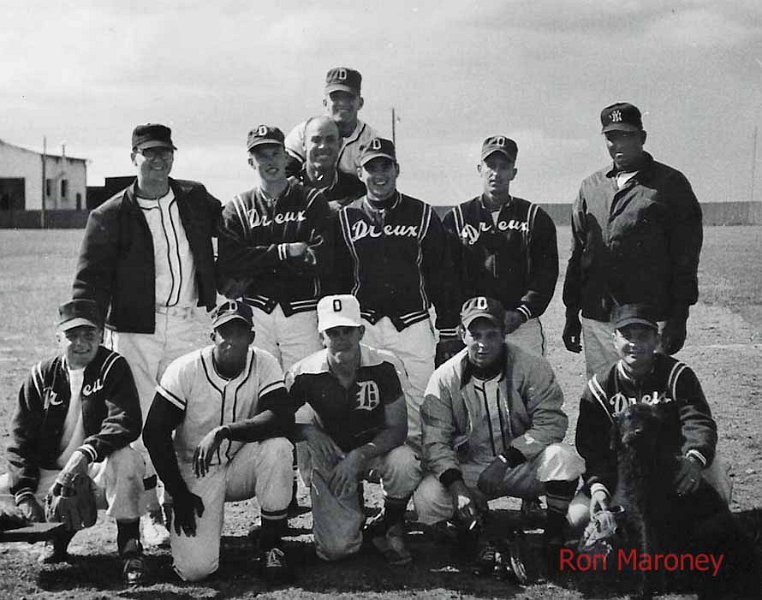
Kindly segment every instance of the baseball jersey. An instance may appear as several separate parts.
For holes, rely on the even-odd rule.
[[[166,195],[156,200],[147,199],[136,196],[137,201],[149,227],[153,241],[155,273],[155,296],[157,306],[195,306],[198,300],[196,289],[195,269],[192,252],[181,219],[174,193],[171,189]]]
[[[586,460],[587,468],[585,479],[589,485],[602,484],[610,491],[614,490],[616,479],[616,455],[610,446],[610,434],[616,416],[633,403],[647,403],[656,407],[663,418],[663,426],[659,437],[665,448],[677,455],[693,455],[706,467],[713,461],[717,439],[717,428],[700,384],[694,372],[685,364],[667,355],[656,354],[653,369],[647,376],[639,380],[632,379],[623,368],[621,361],[589,380],[582,397],[576,432],[576,444],[579,454]]]
[[[178,462],[191,463],[195,449],[204,436],[215,427],[234,423],[249,419],[268,408],[268,396],[284,388],[283,375],[279,364],[271,354],[254,347],[249,348],[244,369],[234,379],[226,379],[216,371],[212,356],[214,346],[209,346],[185,355],[172,362],[165,372],[157,389],[157,395],[183,412],[183,418],[174,435],[174,445]],[[233,458],[244,442],[224,440],[210,465],[225,464]]]
[[[396,192],[396,196],[388,208],[377,208],[365,197],[354,201],[339,212],[339,231],[336,247],[335,287],[338,293],[351,293],[359,299],[363,318],[374,324],[386,315],[393,322],[398,331],[416,323],[429,319],[429,309],[433,302],[437,313],[437,327],[442,334],[454,335],[458,322],[459,302],[457,283],[453,279],[447,237],[441,222],[431,206],[417,199]]]
[[[238,195],[224,207],[220,226],[217,265],[219,280],[243,280],[247,282],[243,296],[250,304],[270,314],[279,303],[287,317],[297,312],[315,310],[317,301],[321,294],[321,280],[332,261],[333,234],[332,215],[320,191],[307,188],[298,180],[290,179],[287,190],[275,200],[269,199],[257,188]],[[306,242],[314,258],[314,264],[297,263],[287,256],[287,243]]]
[[[330,371],[327,360],[327,350],[320,351],[304,359],[292,367],[287,376],[291,397],[296,407],[300,407],[296,417],[296,423],[317,425],[328,434],[343,451],[347,452],[371,441],[385,426],[385,406],[402,397],[402,388],[394,365],[386,357],[386,353],[361,344],[361,363],[355,381],[348,389],[343,387],[337,378]]]
[[[519,311],[526,320],[542,315],[552,298],[558,277],[559,267],[555,224],[545,211],[538,206],[523,199],[513,197],[495,214],[491,214],[480,196],[453,208],[445,217],[442,223],[455,239],[453,258],[461,280],[462,301],[479,294],[500,300],[505,308]]]
[[[343,138],[338,157],[338,169],[352,175],[357,176],[357,171],[360,166],[360,149],[374,137],[378,137],[378,133],[358,118],[356,127],[349,137]],[[293,128],[285,138],[285,147],[288,153],[302,164],[305,162],[304,138],[307,121],[304,121]]]

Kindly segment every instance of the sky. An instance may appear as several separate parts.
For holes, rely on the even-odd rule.
[[[292,1],[88,0],[60,3],[43,0],[0,0],[0,140],[41,151],[44,136],[50,151],[88,159],[88,185],[103,185],[103,177],[134,174],[129,155],[131,130],[137,123],[158,122],[170,125],[177,148],[173,176],[204,182],[211,193],[224,201],[255,184],[254,174],[246,163],[246,131],[263,122],[285,130],[306,118],[321,113],[325,71],[334,66],[350,66],[362,72],[364,105],[360,117],[390,138],[392,108],[396,108],[400,190],[433,204],[457,204],[481,193],[476,167],[483,138],[501,133],[514,139],[520,147],[512,193],[536,202],[571,202],[583,178],[610,162],[600,130],[599,110],[616,101],[631,101],[642,110],[648,152],[686,174],[701,202],[751,199],[754,132],[762,120],[762,3],[757,0],[618,0],[477,0]],[[762,199],[762,169],[756,166],[755,199]]]

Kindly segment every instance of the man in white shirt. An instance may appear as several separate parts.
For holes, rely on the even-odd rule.
[[[107,333],[106,344],[127,359],[134,375],[144,416],[148,410],[161,375],[171,361],[198,346],[205,332],[203,325],[204,308],[209,311],[216,305],[216,288],[212,240],[222,205],[199,183],[171,179],[169,175],[173,166],[175,148],[169,127],[158,124],[137,125],[133,132],[131,159],[137,173],[136,182],[91,212],[83,239],[73,287],[73,298],[92,298],[106,317]],[[137,442],[146,462],[145,507],[149,514],[143,522],[144,541],[151,545],[167,544],[170,535],[164,527],[156,487],[156,476],[142,442]]]
[[[358,113],[365,103],[361,93],[362,75],[357,71],[347,67],[334,67],[327,72],[323,103],[326,113],[337,125],[341,139],[338,161],[338,167],[340,171],[357,176],[360,165],[360,151],[362,146],[378,135],[376,131],[358,118]],[[293,128],[285,139],[285,147],[292,159],[288,171],[289,175],[298,173],[306,159],[305,144],[305,129],[308,121],[303,121]]]

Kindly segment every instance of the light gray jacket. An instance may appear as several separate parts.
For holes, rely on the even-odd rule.
[[[424,468],[438,477],[449,469],[458,469],[461,462],[481,461],[486,456],[496,456],[495,448],[485,447],[484,437],[475,435],[474,418],[483,418],[483,410],[470,385],[472,368],[465,349],[436,369],[429,382],[421,410],[421,419]],[[569,421],[563,410],[563,393],[547,360],[524,351],[512,344],[506,342],[505,367],[498,385],[501,404],[509,416],[504,422],[503,437],[508,445],[517,449],[530,461],[549,445],[563,440]]]

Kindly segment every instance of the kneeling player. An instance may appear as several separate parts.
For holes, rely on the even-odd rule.
[[[173,518],[170,541],[175,570],[184,581],[199,581],[217,570],[219,561],[220,542],[225,501],[239,501],[256,496],[261,506],[262,526],[260,544],[264,577],[271,581],[285,578],[288,570],[281,542],[292,485],[292,444],[286,437],[293,427],[293,409],[283,383],[282,371],[272,354],[250,346],[254,338],[251,308],[242,302],[228,301],[218,307],[213,314],[212,345],[188,354],[171,363],[163,376],[145,423],[143,438],[157,472],[172,498]]]
[[[548,508],[545,541],[550,559],[563,543],[567,510],[585,464],[571,446],[561,443],[569,421],[562,408],[563,395],[549,364],[545,359],[505,341],[504,310],[499,301],[476,296],[463,304],[460,331],[466,348],[436,369],[429,383],[421,410],[424,464],[429,473],[415,492],[414,499],[420,522],[432,525],[452,518],[465,541],[473,542],[477,549],[477,566],[490,571],[496,556],[494,543],[501,533],[484,527],[490,499],[506,496],[530,498],[545,494]]]
[[[585,486],[573,501],[570,516],[573,525],[581,530],[598,511],[608,509],[617,481],[617,455],[610,442],[611,426],[619,413],[632,404],[644,403],[653,404],[665,423],[659,442],[676,456],[679,467],[673,483],[676,494],[689,496],[699,490],[702,480],[714,488],[727,505],[731,501],[732,484],[726,464],[716,455],[717,427],[701,385],[692,369],[678,360],[657,351],[660,339],[654,307],[642,304],[628,304],[617,307],[613,314],[614,329],[612,344],[620,359],[589,380],[582,396],[576,432],[576,447],[586,461]]]
[[[366,534],[391,565],[408,564],[412,559],[404,541],[403,518],[407,504],[420,479],[420,470],[417,458],[405,442],[407,434],[407,406],[395,365],[399,362],[392,354],[359,344],[364,333],[358,300],[352,295],[325,296],[318,304],[318,328],[325,348],[295,364],[286,376],[293,401],[298,407],[295,438],[299,440],[300,472],[310,482],[313,518],[313,532],[317,556],[325,560],[337,560],[358,552],[362,543],[363,507],[358,494],[358,484],[371,469],[379,474],[383,484],[385,504],[383,514]]]
[[[117,549],[124,562],[123,573],[126,583],[137,584],[144,580],[146,570],[139,541],[140,499],[143,493],[144,461],[129,445],[139,437],[142,423],[138,395],[130,368],[122,356],[102,346],[103,322],[94,300],[72,300],[59,307],[58,337],[61,354],[35,365],[20,391],[11,426],[11,440],[8,447],[9,474],[0,477],[0,495],[13,494],[16,504],[28,522],[42,522],[46,518],[41,503],[47,494],[56,495],[75,477],[86,475],[93,480],[96,505],[117,521]],[[44,563],[62,562],[68,558],[67,547],[82,522],[67,524],[66,530],[46,546],[40,559]]]

